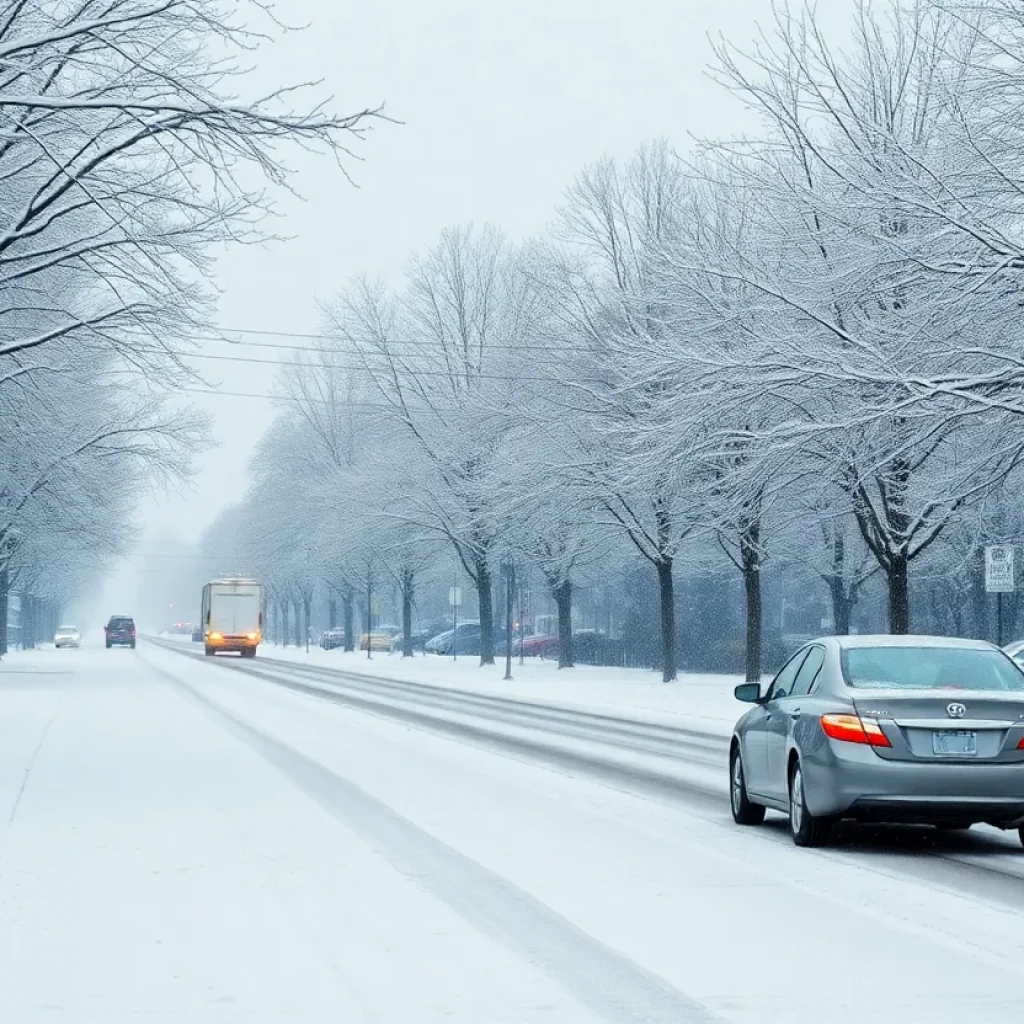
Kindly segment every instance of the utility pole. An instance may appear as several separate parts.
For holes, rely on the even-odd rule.
[[[523,581],[517,579],[517,609],[519,620],[519,663],[522,667],[525,662],[524,646],[525,628],[524,591]]]
[[[453,575],[453,586],[451,592],[451,602],[453,609],[453,661],[457,660],[458,630],[458,609],[461,602],[461,596],[458,586],[458,571],[456,566]]]
[[[372,570],[368,566],[367,575],[367,629],[366,633],[367,639],[367,659],[372,660],[372,643],[371,639],[372,619]]]
[[[513,605],[515,590],[515,568],[514,563],[510,558],[505,564],[506,587],[506,666],[504,679],[508,681],[512,680],[513,615]]]

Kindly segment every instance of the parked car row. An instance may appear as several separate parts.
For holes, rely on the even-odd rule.
[[[450,623],[435,623],[426,628],[415,631],[410,638],[413,651],[450,657],[454,655],[479,656],[481,644],[481,627],[478,620],[459,622],[457,629]],[[576,630],[573,639],[575,661],[597,665],[618,665],[622,663],[622,643],[618,640],[612,640],[599,630]],[[557,659],[559,655],[559,637],[549,633],[528,633],[522,636],[514,631],[511,642],[513,656],[538,657],[544,659]],[[398,626],[383,625],[377,627],[370,633],[362,632],[352,641],[358,650],[402,652],[404,648],[404,633]],[[341,649],[345,643],[345,628],[333,627],[321,633],[319,644],[323,650]],[[496,624],[494,631],[494,652],[497,657],[507,656],[508,640],[504,626]]]

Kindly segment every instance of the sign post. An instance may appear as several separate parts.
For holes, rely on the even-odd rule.
[[[985,547],[985,582],[986,592],[997,594],[997,645],[1003,647],[1003,630],[1002,597],[1003,593],[1013,593],[1015,589],[1014,568],[1014,547],[1009,545],[991,545]]]
[[[456,585],[449,588],[449,604],[453,609],[453,660],[457,660],[458,622],[458,610],[462,602],[462,594],[461,587]]]

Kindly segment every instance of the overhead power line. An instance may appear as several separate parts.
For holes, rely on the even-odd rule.
[[[238,334],[253,337],[272,337],[299,340],[332,342],[337,345],[343,341],[340,335],[325,333],[309,333],[224,327],[219,329],[221,335],[193,335],[194,340],[220,342],[231,345],[271,348],[299,351],[317,351],[309,346],[293,346],[270,342],[250,341],[235,341],[222,335]],[[485,350],[534,351],[544,351],[568,353],[593,351],[590,347],[583,345],[555,344],[513,344],[489,340],[484,346]],[[411,338],[402,338],[395,343],[400,347],[436,349],[435,341]]]
[[[275,366],[288,369],[292,364],[270,359],[265,359],[249,356],[222,355],[178,350],[172,350],[173,354],[183,359],[197,359],[259,365]],[[465,378],[517,382],[549,382],[554,378],[542,375],[505,374],[480,372],[470,369],[465,374]],[[317,362],[316,368],[361,372],[367,371],[367,367],[362,364],[350,364]],[[442,370],[417,369],[411,371],[417,376],[452,378],[458,378],[463,375]],[[574,381],[580,382],[601,383],[600,378],[583,378],[575,377]],[[161,349],[155,348],[140,349],[141,351],[158,353]]]
[[[311,397],[286,395],[271,393],[261,393],[237,391],[215,388],[201,388],[181,386],[173,388],[177,392],[181,392],[219,397],[231,397],[289,403],[325,405],[339,404],[348,409],[354,409],[395,414],[395,408],[384,404],[345,401],[337,403],[331,403],[326,400]]]

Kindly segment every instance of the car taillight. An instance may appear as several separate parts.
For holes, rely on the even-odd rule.
[[[1017,747],[1018,750],[1024,750],[1024,738],[1022,738],[1018,744]]]
[[[885,735],[877,721],[863,718],[857,715],[841,714],[827,714],[821,716],[821,725],[826,735],[833,739],[879,747],[891,747],[891,743]]]

